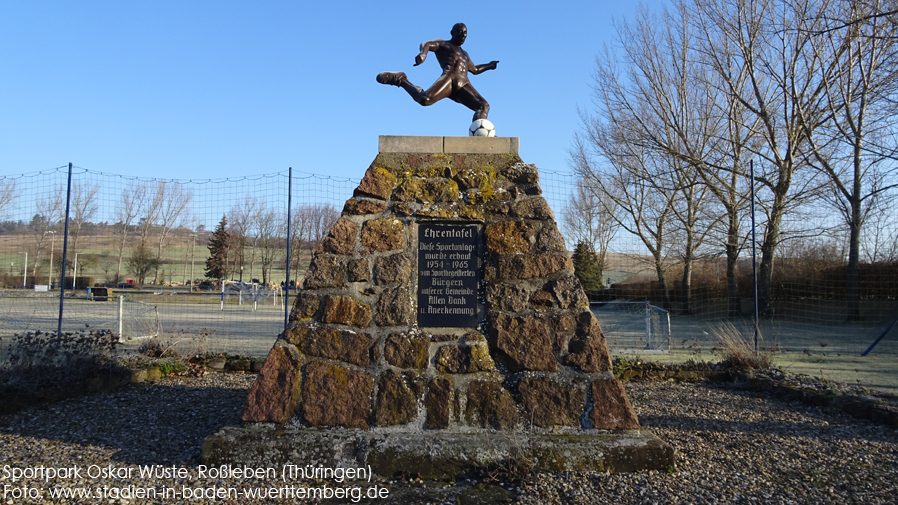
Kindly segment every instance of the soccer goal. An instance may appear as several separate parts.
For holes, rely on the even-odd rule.
[[[157,305],[131,299],[124,296],[118,296],[118,333],[120,337],[120,341],[150,339],[159,336],[162,332],[162,328]]]
[[[225,310],[225,307],[230,304],[235,304],[239,306],[247,305],[254,311],[262,305],[279,306],[283,307],[283,295],[279,286],[267,286],[257,283],[250,283],[235,281],[228,281],[226,280],[222,282],[221,304],[221,310]]]
[[[596,316],[601,326],[609,348],[612,352],[623,353],[639,353],[652,354],[669,353],[671,341],[670,316],[667,310],[653,305],[647,301],[613,301],[609,302],[591,302],[591,310]]]

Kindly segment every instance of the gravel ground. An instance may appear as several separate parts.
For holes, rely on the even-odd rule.
[[[896,503],[898,495],[898,433],[896,429],[730,385],[707,382],[685,383],[650,381],[624,384],[643,425],[678,449],[677,469],[625,474],[587,473],[531,476],[513,483],[487,478],[449,483],[423,482],[413,479],[359,483],[363,488],[390,489],[389,499],[360,500],[364,503],[520,503],[525,504],[590,503]],[[34,408],[0,418],[0,485],[5,486],[1,504],[36,503],[305,503],[309,500],[247,499],[186,499],[184,489],[247,490],[257,488],[283,488],[286,484],[274,479],[199,477],[201,439],[224,426],[238,424],[239,413],[254,375],[212,372],[200,377],[175,377],[148,384],[133,385],[117,391]],[[138,465],[157,465],[173,474],[183,470],[187,476],[138,477]],[[92,496],[85,498],[51,498],[51,490],[74,489],[89,485]],[[78,465],[81,474],[43,481],[40,468],[68,469]],[[37,474],[12,482],[12,468],[30,469]],[[327,484],[333,488],[349,484],[309,480],[300,482],[309,487]],[[154,489],[158,498],[139,498],[137,487]],[[114,474],[95,478],[86,473],[104,470]],[[351,496],[324,503],[353,503]],[[160,498],[162,493],[177,491],[176,497]],[[40,499],[26,499],[27,494],[41,493]],[[117,478],[130,471],[130,478]]]

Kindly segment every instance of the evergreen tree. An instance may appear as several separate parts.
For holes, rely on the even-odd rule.
[[[230,235],[227,229],[227,218],[223,215],[222,219],[215,229],[209,242],[208,247],[210,254],[206,261],[205,273],[206,277],[220,280],[228,277],[227,268],[230,239]]]
[[[585,292],[588,294],[600,291],[603,287],[602,278],[602,271],[595,254],[592,248],[584,242],[580,241],[577,245],[572,258],[576,276],[580,282]]]

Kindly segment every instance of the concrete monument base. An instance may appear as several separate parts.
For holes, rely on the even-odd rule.
[[[588,434],[581,431],[560,434],[483,431],[463,433],[458,432],[370,430],[271,427],[258,425],[245,428],[226,428],[206,439],[203,446],[203,459],[207,464],[273,468],[280,469],[287,465],[312,465],[328,468],[368,468],[375,475],[387,478],[399,474],[419,475],[423,479],[452,480],[468,473],[514,465],[543,472],[584,471],[605,471],[620,472],[671,468],[676,464],[673,447],[645,430],[597,431]]]

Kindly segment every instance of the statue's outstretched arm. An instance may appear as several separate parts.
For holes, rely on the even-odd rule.
[[[417,66],[424,62],[427,56],[427,53],[431,51],[436,51],[444,41],[441,39],[435,39],[435,40],[423,42],[420,46],[420,50],[419,54],[415,58],[415,62],[414,66]]]
[[[493,70],[497,68],[498,60],[495,60],[488,63],[479,65],[474,65],[470,62],[468,70],[470,74],[476,75],[484,72],[488,70]]]

